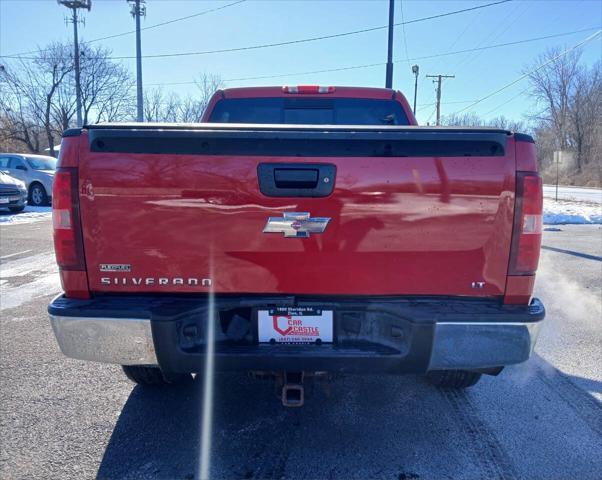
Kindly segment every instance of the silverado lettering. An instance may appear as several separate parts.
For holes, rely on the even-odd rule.
[[[213,352],[217,371],[245,370],[280,375],[284,405],[303,404],[303,378],[321,372],[423,373],[438,386],[469,387],[483,374],[497,375],[505,366],[528,360],[546,311],[540,301],[532,296],[542,236],[542,186],[531,136],[496,128],[420,127],[401,92],[375,88],[299,86],[226,89],[214,94],[199,124],[110,123],[86,126],[64,132],[54,184],[53,203],[55,250],[64,292],[48,306],[52,325],[62,351],[73,358],[120,364],[131,379],[140,383],[168,384],[204,370],[207,352]],[[220,281],[199,277],[197,272],[218,272]],[[94,184],[94,195],[78,186]]]
[[[198,278],[177,278],[179,277],[171,278],[161,277],[157,278],[149,277],[145,278],[135,277],[101,277],[100,280],[101,284],[106,285],[126,285],[130,284],[137,285],[174,285],[172,286],[183,285],[195,286],[200,285],[204,287],[210,287],[212,283],[211,279],[203,278],[199,280]]]

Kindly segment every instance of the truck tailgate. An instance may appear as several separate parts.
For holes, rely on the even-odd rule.
[[[212,290],[221,293],[265,293],[363,295],[441,295],[500,296],[504,294],[512,234],[515,182],[514,143],[507,131],[482,129],[431,129],[419,127],[330,127],[255,125],[122,125],[90,126],[80,139],[79,182],[84,249],[91,292],[198,292]],[[309,233],[306,239],[263,231],[269,219],[295,212],[329,220],[322,233]],[[259,185],[262,171],[275,176],[274,163],[284,172],[280,183]],[[295,193],[290,195],[287,170],[303,171]],[[319,185],[302,176],[315,168],[320,176],[324,166],[330,178],[318,177]]]

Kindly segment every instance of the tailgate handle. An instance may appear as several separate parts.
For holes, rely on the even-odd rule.
[[[331,194],[334,187],[336,172],[336,166],[332,164],[300,163],[263,163],[258,165],[257,171],[260,191],[265,195],[271,197],[324,197]]]
[[[318,181],[318,169],[312,168],[305,169],[295,168],[278,168],[274,170],[274,175],[275,183],[277,188],[316,188]]]

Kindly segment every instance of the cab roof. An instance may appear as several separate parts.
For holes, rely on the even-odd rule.
[[[311,97],[359,98],[378,99],[392,99],[401,94],[391,89],[367,87],[356,87],[334,86],[332,91],[327,93],[289,93],[285,92],[285,86],[269,86],[265,87],[249,87],[229,88],[218,91],[222,98],[246,98],[269,97],[280,97],[287,98],[292,96]]]

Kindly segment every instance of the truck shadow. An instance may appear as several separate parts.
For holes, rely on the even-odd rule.
[[[361,428],[353,419],[356,415],[371,416],[370,410],[381,410],[392,404],[398,404],[397,391],[400,381],[410,384],[419,383],[415,377],[382,376],[378,377],[351,376],[337,381],[330,386],[318,382],[306,384],[306,406],[296,409],[283,407],[271,380],[254,380],[242,374],[216,374],[214,401],[212,460],[212,478],[283,478],[289,443],[312,439],[315,433],[322,432],[320,443],[328,443],[327,437],[342,435],[350,425],[354,431],[345,433],[353,437],[361,435]],[[121,412],[107,447],[97,474],[98,479],[150,478],[181,479],[195,479],[200,455],[200,431],[203,396],[202,391],[202,380],[196,380],[187,385],[164,390],[135,386]],[[362,391],[359,396],[353,385],[357,382]],[[345,399],[349,394],[352,398],[352,409]],[[341,415],[341,406],[345,411],[342,418],[335,418]],[[378,390],[376,397],[370,394]],[[431,387],[421,385],[422,389]]]
[[[194,478],[195,460],[197,458],[201,399],[196,381],[188,385],[163,390],[155,388],[136,386],[132,391],[123,409],[112,434],[98,472],[98,478]]]
[[[457,468],[461,478],[471,474],[470,468],[478,468],[458,452],[450,452],[450,445],[459,445],[459,452],[470,447],[470,431],[475,429],[474,424],[464,425],[457,419],[465,414],[472,424],[479,394],[520,395],[531,399],[542,390],[542,382],[550,387],[549,392],[560,390],[559,394],[585,420],[594,421],[602,411],[600,405],[583,387],[586,380],[590,391],[600,391],[600,382],[568,377],[536,355],[524,370],[509,370],[496,379],[486,378],[473,390],[459,396],[435,389],[417,376],[348,376],[336,381],[329,389],[310,385],[306,405],[298,410],[282,407],[271,382],[251,379],[243,374],[217,375],[215,381],[211,478],[261,479],[293,477],[312,478],[442,478],[450,474],[449,468]],[[135,387],[125,405],[115,427],[98,471],[99,479],[157,478],[162,479],[194,479],[198,468],[202,403],[202,382],[197,380],[188,385],[167,390]],[[482,435],[495,437],[496,433],[482,426]],[[508,404],[497,408],[512,408],[516,399],[508,398]],[[420,452],[429,452],[429,461],[425,464]],[[577,437],[579,433],[576,428],[567,434]],[[542,445],[548,433],[541,431]],[[452,459],[455,455],[458,465],[454,467]],[[477,478],[481,472],[475,470],[472,474]],[[475,438],[477,443],[490,439]],[[503,459],[505,447],[498,453]]]

